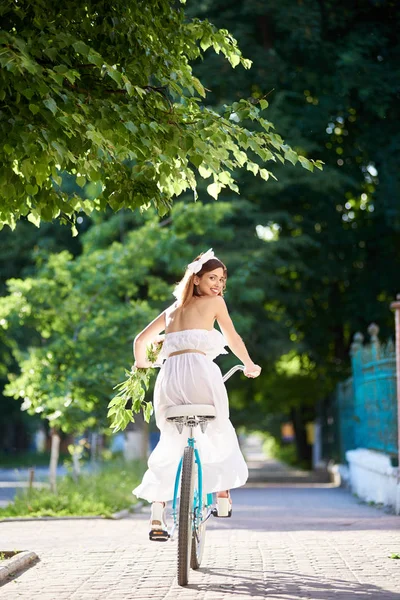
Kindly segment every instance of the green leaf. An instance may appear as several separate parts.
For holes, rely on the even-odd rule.
[[[122,74],[118,71],[112,68],[110,69],[108,69],[107,72],[111,79],[112,79],[120,86],[122,86]]]
[[[40,109],[37,105],[33,104],[29,104],[29,108],[31,112],[35,115],[36,114],[40,111]]]
[[[44,100],[43,99],[43,104],[55,115],[57,111],[57,105],[53,98],[48,98]]]
[[[200,46],[203,51],[206,51],[211,45],[212,44],[211,39],[208,33],[205,33],[200,42]]]
[[[212,196],[213,198],[217,199],[222,187],[219,183],[215,182],[214,183],[207,186],[207,190],[208,194]]]
[[[251,162],[248,162],[246,165],[247,170],[252,172],[255,176],[257,175],[259,170],[259,166],[255,163]]]
[[[206,95],[205,89],[204,88],[200,81],[195,77],[193,77],[192,80],[194,87],[199,94],[200,96],[204,98]]]
[[[302,166],[306,169],[312,172],[314,169],[314,165],[306,158],[302,156],[299,156],[298,159]]]
[[[230,173],[225,171],[226,172],[219,173],[218,177],[219,181],[223,184],[228,185],[231,183],[232,179],[231,175]]]
[[[90,49],[89,46],[82,41],[78,41],[73,44],[73,47],[77,53],[81,54],[83,57],[87,57],[89,53]]]
[[[153,412],[153,406],[151,402],[147,402],[144,408],[144,418],[147,423],[150,421],[151,416]]]
[[[104,61],[100,54],[97,53],[92,50],[88,53],[87,58],[88,62],[92,63],[99,67],[103,67]]]
[[[203,160],[203,158],[201,155],[197,154],[192,154],[190,157],[191,162],[193,163],[196,168],[199,168]]]
[[[209,178],[212,174],[212,172],[211,170],[200,165],[198,169],[200,176],[205,179]]]
[[[229,56],[228,54],[228,59],[234,69],[240,62],[240,56],[236,54],[230,54]]]
[[[36,185],[27,184],[25,187],[26,193],[32,196],[36,195],[38,191],[38,186]]]
[[[83,175],[79,175],[78,177],[77,175],[76,181],[79,186],[83,188],[84,187],[86,183],[86,179]]]
[[[260,99],[259,104],[260,104],[260,108],[263,110],[267,108],[268,108],[269,104],[267,100],[263,99]]]
[[[284,158],[290,162],[294,165],[298,162],[299,158],[299,157],[296,152],[295,152],[291,149],[287,149],[284,154]]]
[[[32,211],[28,214],[27,219],[37,227],[41,226],[40,225],[40,215],[34,211]]]

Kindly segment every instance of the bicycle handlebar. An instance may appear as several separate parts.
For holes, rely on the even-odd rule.
[[[244,365],[237,365],[233,367],[223,376],[223,381],[225,382],[237,371],[244,371],[245,368]]]

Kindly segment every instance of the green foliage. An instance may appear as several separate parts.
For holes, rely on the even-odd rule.
[[[283,444],[278,442],[276,438],[271,435],[267,433],[264,433],[263,451],[267,457],[271,457],[290,466],[304,467],[303,463],[299,463],[295,445],[293,443],[287,444]]]
[[[42,466],[48,466],[50,461],[50,452],[39,453],[30,451],[28,452],[0,452],[0,464],[2,468],[15,469]],[[69,454],[60,454],[60,461],[62,462],[70,457]],[[14,401],[14,403],[17,408],[17,404]],[[32,420],[32,417],[27,417],[31,420]]]
[[[133,372],[125,371],[126,379],[113,388],[118,390],[117,394],[112,399],[108,405],[108,411],[107,416],[112,420],[110,425],[114,433],[121,430],[125,429],[129,422],[134,422],[134,414],[139,413],[142,409],[145,421],[149,422],[152,412],[152,403],[145,401],[145,394],[149,387],[151,373],[150,369],[134,369]],[[131,403],[131,408],[127,408],[127,402]]]
[[[120,430],[125,429],[129,422],[134,422],[134,414],[143,411],[144,420],[148,423],[153,412],[153,408],[152,401],[145,401],[145,394],[149,387],[150,379],[154,372],[153,369],[133,367],[131,371],[126,371],[126,375],[127,379],[113,388],[119,390],[108,405],[108,411],[107,415],[111,420],[111,427],[114,433]],[[162,346],[161,342],[156,345],[156,348],[147,348],[147,358],[150,362],[155,363]],[[131,407],[127,408],[129,402]]]
[[[152,202],[162,215],[171,207],[173,199],[190,189],[196,198],[196,175],[211,180],[207,192],[216,199],[225,186],[238,192],[235,169],[243,165],[266,180],[271,173],[254,162],[255,155],[264,161],[300,160],[298,153],[287,146],[260,112],[268,103],[264,100],[257,105],[244,99],[216,111],[202,101],[207,91],[193,73],[190,62],[202,57],[208,48],[222,54],[232,67],[250,68],[251,62],[242,56],[236,41],[226,29],[218,29],[206,20],[188,19],[179,5],[168,0],[156,2],[117,0],[111,4],[54,3],[49,5],[40,0],[15,2],[7,0],[1,4],[0,57],[0,138],[5,141],[0,145],[0,222],[13,228],[23,214],[35,225],[59,217],[71,221],[79,210],[88,215],[94,210],[146,207]],[[69,173],[79,187],[99,187],[84,194],[66,192],[61,181]],[[306,169],[321,168],[321,162],[301,157],[301,163]]]
[[[251,0],[239,0],[232,11],[232,3],[226,0],[206,0],[187,6],[190,16],[209,19],[218,26],[224,24],[236,37],[242,50],[253,62],[251,71],[226,71],[219,57],[210,53],[195,65],[194,72],[211,91],[209,99],[214,108],[245,98],[254,98],[254,102],[267,95],[270,118],[277,123],[292,147],[305,156],[317,154],[325,163],[324,171],[310,176],[288,150],[287,159],[296,166],[275,169],[278,181],[270,180],[267,193],[259,180],[242,171],[240,183],[244,199],[252,204],[255,222],[265,227],[275,226],[275,238],[265,241],[265,252],[258,254],[258,274],[268,272],[265,308],[274,323],[268,337],[277,336],[277,344],[285,354],[292,345],[301,355],[305,352],[316,366],[323,394],[348,373],[349,363],[348,351],[354,331],[365,329],[372,320],[379,323],[384,338],[392,333],[393,318],[388,305],[400,287],[400,210],[399,206],[400,174],[397,163],[400,148],[398,91],[394,82],[399,74],[399,13],[393,1],[349,3],[344,0],[307,3],[290,0],[271,0],[268,4]],[[285,349],[281,339],[285,337],[289,348]]]
[[[13,353],[20,370],[18,375],[11,374],[5,393],[23,401],[22,408],[49,421],[52,426],[76,434],[88,428],[106,426],[106,406],[115,395],[112,388],[124,373],[134,336],[171,301],[172,286],[182,276],[183,268],[204,245],[222,234],[222,238],[234,239],[234,231],[228,220],[233,210],[229,204],[221,202],[204,205],[176,203],[166,225],[154,213],[148,212],[139,225],[125,235],[122,242],[115,241],[120,235],[119,216],[112,217],[111,224],[95,226],[83,238],[83,253],[74,259],[68,252],[50,255],[47,260],[39,259],[36,276],[8,281],[8,294],[0,299],[0,324],[7,339],[13,340]],[[120,385],[118,398],[112,408],[117,414],[114,425],[124,413],[128,395],[138,401],[131,415],[143,404],[148,418],[150,409],[143,397],[149,374],[138,369],[139,379]],[[246,325],[238,318],[239,331]],[[29,340],[28,349],[23,342]]]
[[[36,489],[18,493],[13,503],[4,508],[0,508],[0,518],[8,517],[79,516],[88,516],[92,515],[110,517],[113,513],[123,509],[127,509],[137,501],[132,494],[132,489],[138,485],[146,467],[141,462],[123,463],[114,462],[104,465],[100,471],[92,473],[86,473],[76,482],[69,476],[59,480],[57,495],[46,488]]]

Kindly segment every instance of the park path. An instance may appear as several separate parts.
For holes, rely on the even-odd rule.
[[[0,523],[0,549],[27,549],[36,551],[41,561],[0,588],[0,600],[187,600],[238,600],[267,598],[271,600],[400,600],[400,560],[389,559],[390,554],[400,552],[400,518],[374,507],[359,503],[348,491],[324,483],[254,484],[248,487],[233,491],[234,513],[232,519],[210,519],[203,563],[199,571],[191,573],[190,584],[185,588],[178,587],[175,580],[176,556],[176,542],[156,543],[147,541],[149,508],[124,520],[88,520],[9,522]]]

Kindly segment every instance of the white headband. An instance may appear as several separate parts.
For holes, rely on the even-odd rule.
[[[201,269],[203,265],[211,259],[214,258],[214,253],[211,247],[207,252],[206,252],[198,259],[194,261],[187,266],[187,269],[194,274],[197,274]]]

